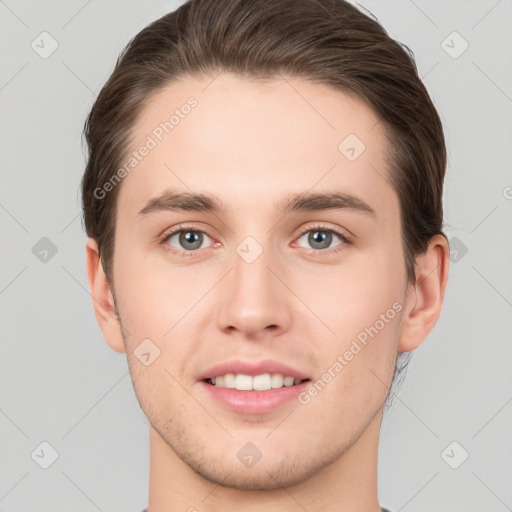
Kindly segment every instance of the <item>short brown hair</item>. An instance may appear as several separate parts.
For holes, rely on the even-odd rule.
[[[369,104],[377,114],[389,143],[388,163],[391,184],[398,196],[400,204],[402,241],[408,281],[415,281],[415,256],[426,251],[430,238],[437,234],[445,236],[442,230],[443,214],[442,193],[446,162],[446,149],[441,121],[428,93],[418,74],[414,58],[402,45],[391,38],[380,24],[344,0],[189,0],[176,10],[151,23],[133,38],[119,56],[114,70],[98,96],[85,123],[84,132],[89,152],[87,165],[82,181],[83,220],[87,234],[97,241],[104,270],[111,286],[116,216],[116,199],[120,185],[100,199],[94,192],[116,174],[128,151],[132,132],[140,112],[152,95],[182,76],[203,77],[227,71],[249,79],[279,78],[280,74],[307,79],[356,96]]]

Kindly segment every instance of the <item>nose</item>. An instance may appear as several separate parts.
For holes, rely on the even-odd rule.
[[[233,268],[223,280],[219,293],[218,326],[225,333],[238,333],[241,338],[256,340],[264,339],[270,335],[275,336],[289,329],[291,321],[291,305],[292,295],[284,284],[286,278],[283,274],[282,267],[272,255],[270,250],[265,250],[253,261],[242,252],[234,254],[231,260]]]

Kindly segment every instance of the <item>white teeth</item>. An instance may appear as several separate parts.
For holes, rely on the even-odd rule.
[[[293,386],[294,382],[294,378],[289,376],[284,378],[284,386],[290,387],[288,386]]]
[[[271,375],[267,373],[268,374],[264,374],[253,377],[252,382],[253,380],[253,389],[256,390],[260,391],[267,390],[271,389]]]
[[[279,388],[283,387],[284,378],[283,375],[279,374],[273,374],[271,380],[271,387],[274,388]]]
[[[252,380],[253,380],[251,376],[241,374],[237,374],[235,380],[235,389],[240,390],[252,390],[253,388],[253,384]]]
[[[296,385],[302,383],[301,379],[296,379],[291,376],[284,376],[281,374],[274,374],[266,373],[254,376],[248,376],[250,375],[229,373],[224,375],[210,378],[211,384],[217,387],[221,387],[246,391],[254,390],[261,391]]]
[[[235,389],[235,374],[231,373],[224,375],[224,387],[233,389],[234,387]]]

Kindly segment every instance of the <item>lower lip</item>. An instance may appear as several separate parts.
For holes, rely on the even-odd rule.
[[[242,391],[234,389],[219,387],[210,384],[202,380],[199,384],[205,387],[210,396],[232,411],[249,414],[260,414],[270,412],[278,408],[287,402],[297,398],[297,395],[307,387],[311,382],[305,381],[297,385],[261,391]]]

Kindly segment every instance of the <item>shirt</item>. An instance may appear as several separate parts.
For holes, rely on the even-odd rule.
[[[392,512],[387,509],[382,507],[381,507],[381,512]],[[143,512],[147,512],[147,508],[142,511]]]

